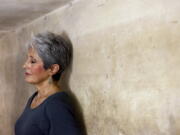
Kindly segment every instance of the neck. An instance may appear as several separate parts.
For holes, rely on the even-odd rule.
[[[42,97],[47,97],[59,91],[61,91],[57,83],[56,83],[52,81],[46,80],[40,83],[35,85],[35,86],[37,89],[38,93],[37,97],[41,98]]]

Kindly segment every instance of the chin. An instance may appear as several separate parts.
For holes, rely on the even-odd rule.
[[[27,83],[36,85],[42,83],[43,81],[43,79],[37,78],[26,77],[25,80]]]
[[[26,82],[30,84],[35,84],[35,82],[33,81],[27,80],[25,79]]]
[[[34,79],[26,78],[25,77],[25,81],[30,84],[37,84],[37,83]]]

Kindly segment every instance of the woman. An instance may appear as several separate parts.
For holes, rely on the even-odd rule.
[[[25,81],[35,86],[37,90],[29,99],[23,113],[17,121],[15,127],[15,135],[80,135],[80,130],[78,124],[75,119],[73,111],[68,99],[69,99],[68,95],[63,91],[59,88],[58,83],[62,73],[67,67],[69,65],[71,56],[71,46],[59,35],[48,32],[45,33],[42,33],[35,36],[29,44],[28,49],[28,57],[23,67],[25,70]]]

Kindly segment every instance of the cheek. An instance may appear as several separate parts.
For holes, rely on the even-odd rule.
[[[42,65],[38,65],[32,69],[32,73],[35,74],[39,74],[45,71],[44,67]]]

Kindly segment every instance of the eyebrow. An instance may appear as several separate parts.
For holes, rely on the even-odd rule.
[[[32,56],[28,56],[31,58],[35,59],[37,59]]]
[[[30,54],[28,55],[27,56],[33,59],[37,59],[36,60],[39,58],[34,57]]]

